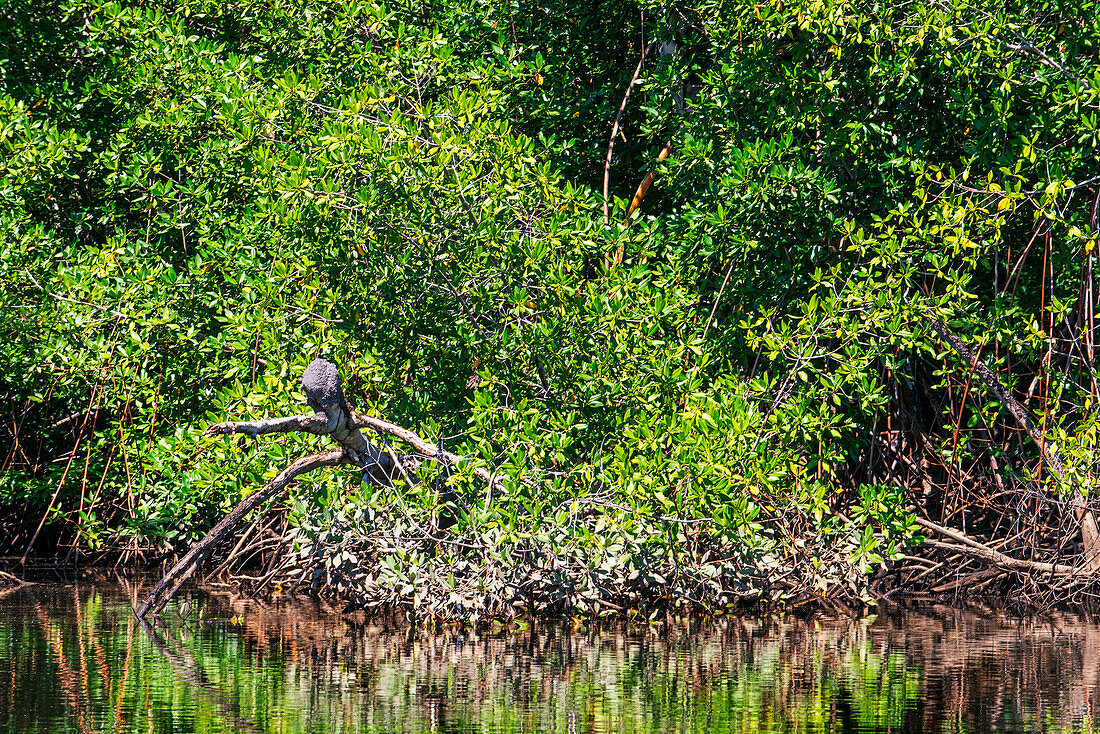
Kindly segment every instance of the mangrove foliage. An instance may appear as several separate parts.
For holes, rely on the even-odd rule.
[[[366,471],[363,461],[302,475],[249,513],[204,561],[202,576],[272,592],[293,590],[445,617],[621,613],[679,607],[714,610],[752,602],[847,604],[900,593],[1003,593],[1041,603],[1088,600],[1096,590],[1098,443],[1094,264],[1100,212],[1100,15],[1093,0],[782,1],[430,0],[3,0],[0,4],[0,553],[25,561],[38,557],[157,563],[184,553],[234,507],[301,457],[338,449],[308,433],[208,436],[208,427],[303,414],[302,372],[318,357],[338,368],[347,412],[400,428],[421,443],[352,420],[394,475]]]

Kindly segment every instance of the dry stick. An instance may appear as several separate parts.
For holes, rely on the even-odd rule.
[[[964,587],[968,591],[973,591],[982,588],[992,581],[1005,576],[1008,572],[998,568],[987,569],[967,574],[952,581],[934,587],[929,591],[936,593],[957,592]]]
[[[941,321],[929,316],[929,324],[968,364],[986,386],[1009,411],[1037,445],[1048,466],[1061,478],[1065,478],[1065,467],[1059,457],[1047,451],[1045,437],[1035,426],[1025,411],[1001,384],[995,374]],[[1100,568],[1100,529],[1092,512],[1088,511],[1084,497],[1076,490],[1070,503],[1079,524],[1085,548],[1083,570],[1091,573]]]
[[[262,563],[263,559],[262,554],[272,549],[278,549],[285,544],[284,539],[280,537],[257,539],[242,551],[238,559],[238,568],[242,567],[258,555],[261,556],[260,560]],[[270,561],[266,566],[270,568]],[[273,563],[274,558],[270,559]]]
[[[90,448],[86,452],[84,466],[81,481],[81,487],[78,510],[76,526],[77,530],[69,552],[72,553],[76,548],[80,534],[80,528],[79,519],[80,515],[84,510],[84,503],[86,494],[88,474],[92,452]],[[98,418],[99,410],[98,408],[92,412],[93,418],[92,427],[94,431],[95,422]]]
[[[55,504],[69,472],[74,458],[80,446],[83,435],[81,434],[77,439],[56,489],[35,531],[30,539],[20,560],[20,565],[24,565],[28,556]]]
[[[259,514],[250,526],[241,535],[238,541],[222,563],[215,569],[206,575],[206,579],[214,578],[229,566],[236,558],[238,553],[262,520],[263,516]]]
[[[651,169],[639,184],[626,215],[623,222],[629,226],[633,214],[638,208],[655,179],[656,171]],[[668,141],[659,153],[657,161],[658,164],[664,161],[672,151],[672,142]]]
[[[1093,258],[1084,253],[1088,260],[1088,313],[1087,328],[1088,362],[1090,366],[1095,365],[1094,357],[1095,335],[1096,322],[1095,313],[1093,274]],[[1100,188],[1098,188],[1090,220],[1090,228],[1094,233],[1097,229],[1097,222],[1100,211]],[[1100,387],[1097,382],[1094,370],[1090,370],[1090,377],[1091,395],[1095,402],[1100,396]]]
[[[265,526],[264,531],[270,534],[271,538],[260,538],[257,543],[252,546],[252,553],[246,560],[257,554],[262,554],[268,544],[277,549],[286,543],[286,529],[289,523],[289,515],[284,515],[283,520],[282,529],[277,533],[273,530],[271,526]],[[280,568],[286,563],[285,554],[281,555],[272,553],[263,567],[263,572],[267,573],[278,560]],[[258,590],[258,587],[253,590]]]
[[[632,221],[632,216],[639,206],[655,179],[656,173],[652,168],[641,181],[632,200],[624,219],[624,225],[628,227]],[[617,265],[622,263],[625,252],[625,240],[617,249],[612,260],[612,264]],[[672,142],[668,141],[660,152],[656,164],[663,162],[672,151]]]
[[[0,461],[0,471],[4,471],[14,462],[16,454],[21,452],[21,448],[19,438],[19,431],[20,425],[14,409],[11,414],[12,426],[11,430],[12,434],[12,441],[9,447],[9,451],[3,461]]]
[[[101,479],[93,496],[89,499],[88,512],[90,513],[94,510],[100,496],[110,469],[116,447],[112,444],[106,461],[104,470],[101,476]]]
[[[605,163],[602,193],[604,201],[603,206],[604,221],[607,225],[610,219],[609,206],[609,179],[615,141],[619,131],[619,125],[630,95],[640,76],[644,61],[653,44],[651,44],[643,49],[640,59],[629,83],[615,118],[609,141]]]
[[[990,549],[982,550],[952,543],[928,540],[927,544],[935,548],[980,559],[999,567],[1009,570],[1031,572],[1059,576],[1067,576],[1078,575],[1078,568],[1071,566],[1022,560],[1006,556]]]
[[[0,586],[10,584],[16,587],[20,587],[31,583],[4,571],[0,570]]]
[[[1011,283],[1015,280],[1015,284],[1013,287],[1013,297],[1014,299],[1019,285],[1019,273],[1030,252],[1032,246],[1042,230],[1042,226],[1037,225],[1023,252],[1010,272],[1006,272],[1005,286],[1001,291],[1002,298],[1007,292]]]
[[[714,303],[711,310],[702,333],[702,339],[705,339],[715,314],[717,308],[732,272],[735,262],[731,256],[729,264]]]
[[[1028,41],[1021,39],[1021,43],[1017,44],[1007,44],[1008,48],[1013,50],[1026,52],[1038,57],[1043,64],[1058,71],[1079,84],[1086,90],[1092,90],[1087,80],[1076,75],[1057,62],[1040,49]]]
[[[961,587],[969,586],[978,581],[1005,573],[1003,570],[997,567],[991,568],[986,568],[967,574],[934,587],[930,591],[933,593],[941,593],[958,590]]]
[[[260,578],[254,582],[252,589],[253,595],[269,583],[274,577],[286,567],[286,559],[283,558]],[[278,539],[275,545],[278,547],[281,543],[281,539]],[[274,553],[271,561],[274,561]]]
[[[393,458],[387,453],[372,444],[363,437],[351,416],[351,411],[344,406],[328,406],[327,412],[318,412],[313,415],[304,415],[240,422],[226,422],[213,425],[204,431],[204,436],[215,436],[236,433],[241,433],[254,437],[269,433],[303,432],[330,437],[348,451],[348,460],[371,472],[374,479],[389,481],[393,473]]]
[[[297,476],[321,467],[338,465],[349,462],[343,449],[333,449],[297,459],[263,488],[252,493],[212,528],[204,538],[193,546],[189,553],[174,566],[155,587],[135,615],[142,620],[149,611],[156,614],[194,572],[222,538],[231,532],[242,519],[256,507],[284,491]]]
[[[906,579],[905,583],[910,584],[923,578],[935,572],[947,564],[947,561],[943,561],[919,571],[914,571],[913,575]]]

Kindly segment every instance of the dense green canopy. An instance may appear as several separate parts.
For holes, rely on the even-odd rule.
[[[295,491],[286,514],[287,548],[312,559],[323,528],[331,572],[353,546],[396,568],[371,580],[409,600],[426,584],[397,537],[436,510],[447,482],[476,558],[432,555],[435,571],[529,564],[541,554],[568,559],[560,578],[590,578],[557,602],[572,609],[617,597],[599,574],[658,575],[651,587],[714,606],[759,593],[864,593],[869,575],[915,539],[913,516],[1014,541],[1031,558],[1072,555],[1076,529],[1059,498],[1092,488],[1096,476],[1095,247],[1099,222],[1100,17],[1092,0],[881,4],[868,2],[455,2],[123,0],[5,0],[0,22],[0,504],[26,525],[8,549],[21,553],[44,513],[49,536],[83,548],[150,549],[200,536],[216,517],[308,448],[305,439],[240,444],[199,439],[207,423],[302,412],[297,376],[316,355],[340,364],[349,400],[501,473],[509,493],[490,503],[470,469],[400,492],[359,486],[357,476],[319,477]],[[942,320],[1000,376],[1068,467],[1062,479],[1043,473],[1044,455],[929,325]],[[625,212],[649,173],[654,181],[627,225]],[[601,194],[615,121],[607,180],[612,199],[606,222]]]

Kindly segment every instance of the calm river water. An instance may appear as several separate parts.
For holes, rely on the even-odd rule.
[[[566,732],[888,732],[1091,731],[1100,695],[1100,622],[1067,613],[1022,619],[943,607],[883,610],[874,618],[676,620],[667,624],[606,624],[586,629],[545,623],[477,631],[452,628],[440,633],[410,632],[401,625],[347,618],[309,602],[255,604],[230,594],[192,594],[185,609],[171,605],[156,631],[139,626],[130,612],[139,590],[125,583],[102,582],[32,586],[0,592],[0,732]]]

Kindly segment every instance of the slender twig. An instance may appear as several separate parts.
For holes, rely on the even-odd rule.
[[[1024,40],[1019,44],[1006,44],[1008,48],[1018,51],[1023,51],[1037,56],[1045,65],[1056,70],[1080,84],[1086,90],[1092,89],[1087,81],[1068,70],[1044,52],[1029,41]]]
[[[467,457],[463,457],[433,445],[409,430],[384,420],[364,415],[353,411],[352,416],[356,426],[362,428],[371,428],[381,433],[396,437],[409,444],[419,452],[450,466],[454,466],[472,460]],[[498,489],[501,480],[492,474],[486,467],[474,467],[474,473]]]
[[[630,80],[616,115],[611,132],[605,161],[602,193],[604,201],[603,205],[604,223],[608,224],[610,220],[609,205],[609,181],[611,165],[616,138],[619,132],[619,125],[627,104],[628,99],[640,76],[644,61],[653,44],[651,43],[643,49],[636,68]]]
[[[705,339],[715,314],[717,308],[725,289],[733,269],[735,262],[734,258],[730,258],[730,262],[715,300],[703,330],[701,339]]]
[[[27,545],[19,565],[25,564],[27,558],[33,547],[57,500],[85,434],[89,418],[95,414],[91,412],[91,407],[95,404],[97,395],[101,387],[98,383],[93,391],[90,402],[83,421],[80,426],[78,435],[75,443],[54,493],[41,520]]]

